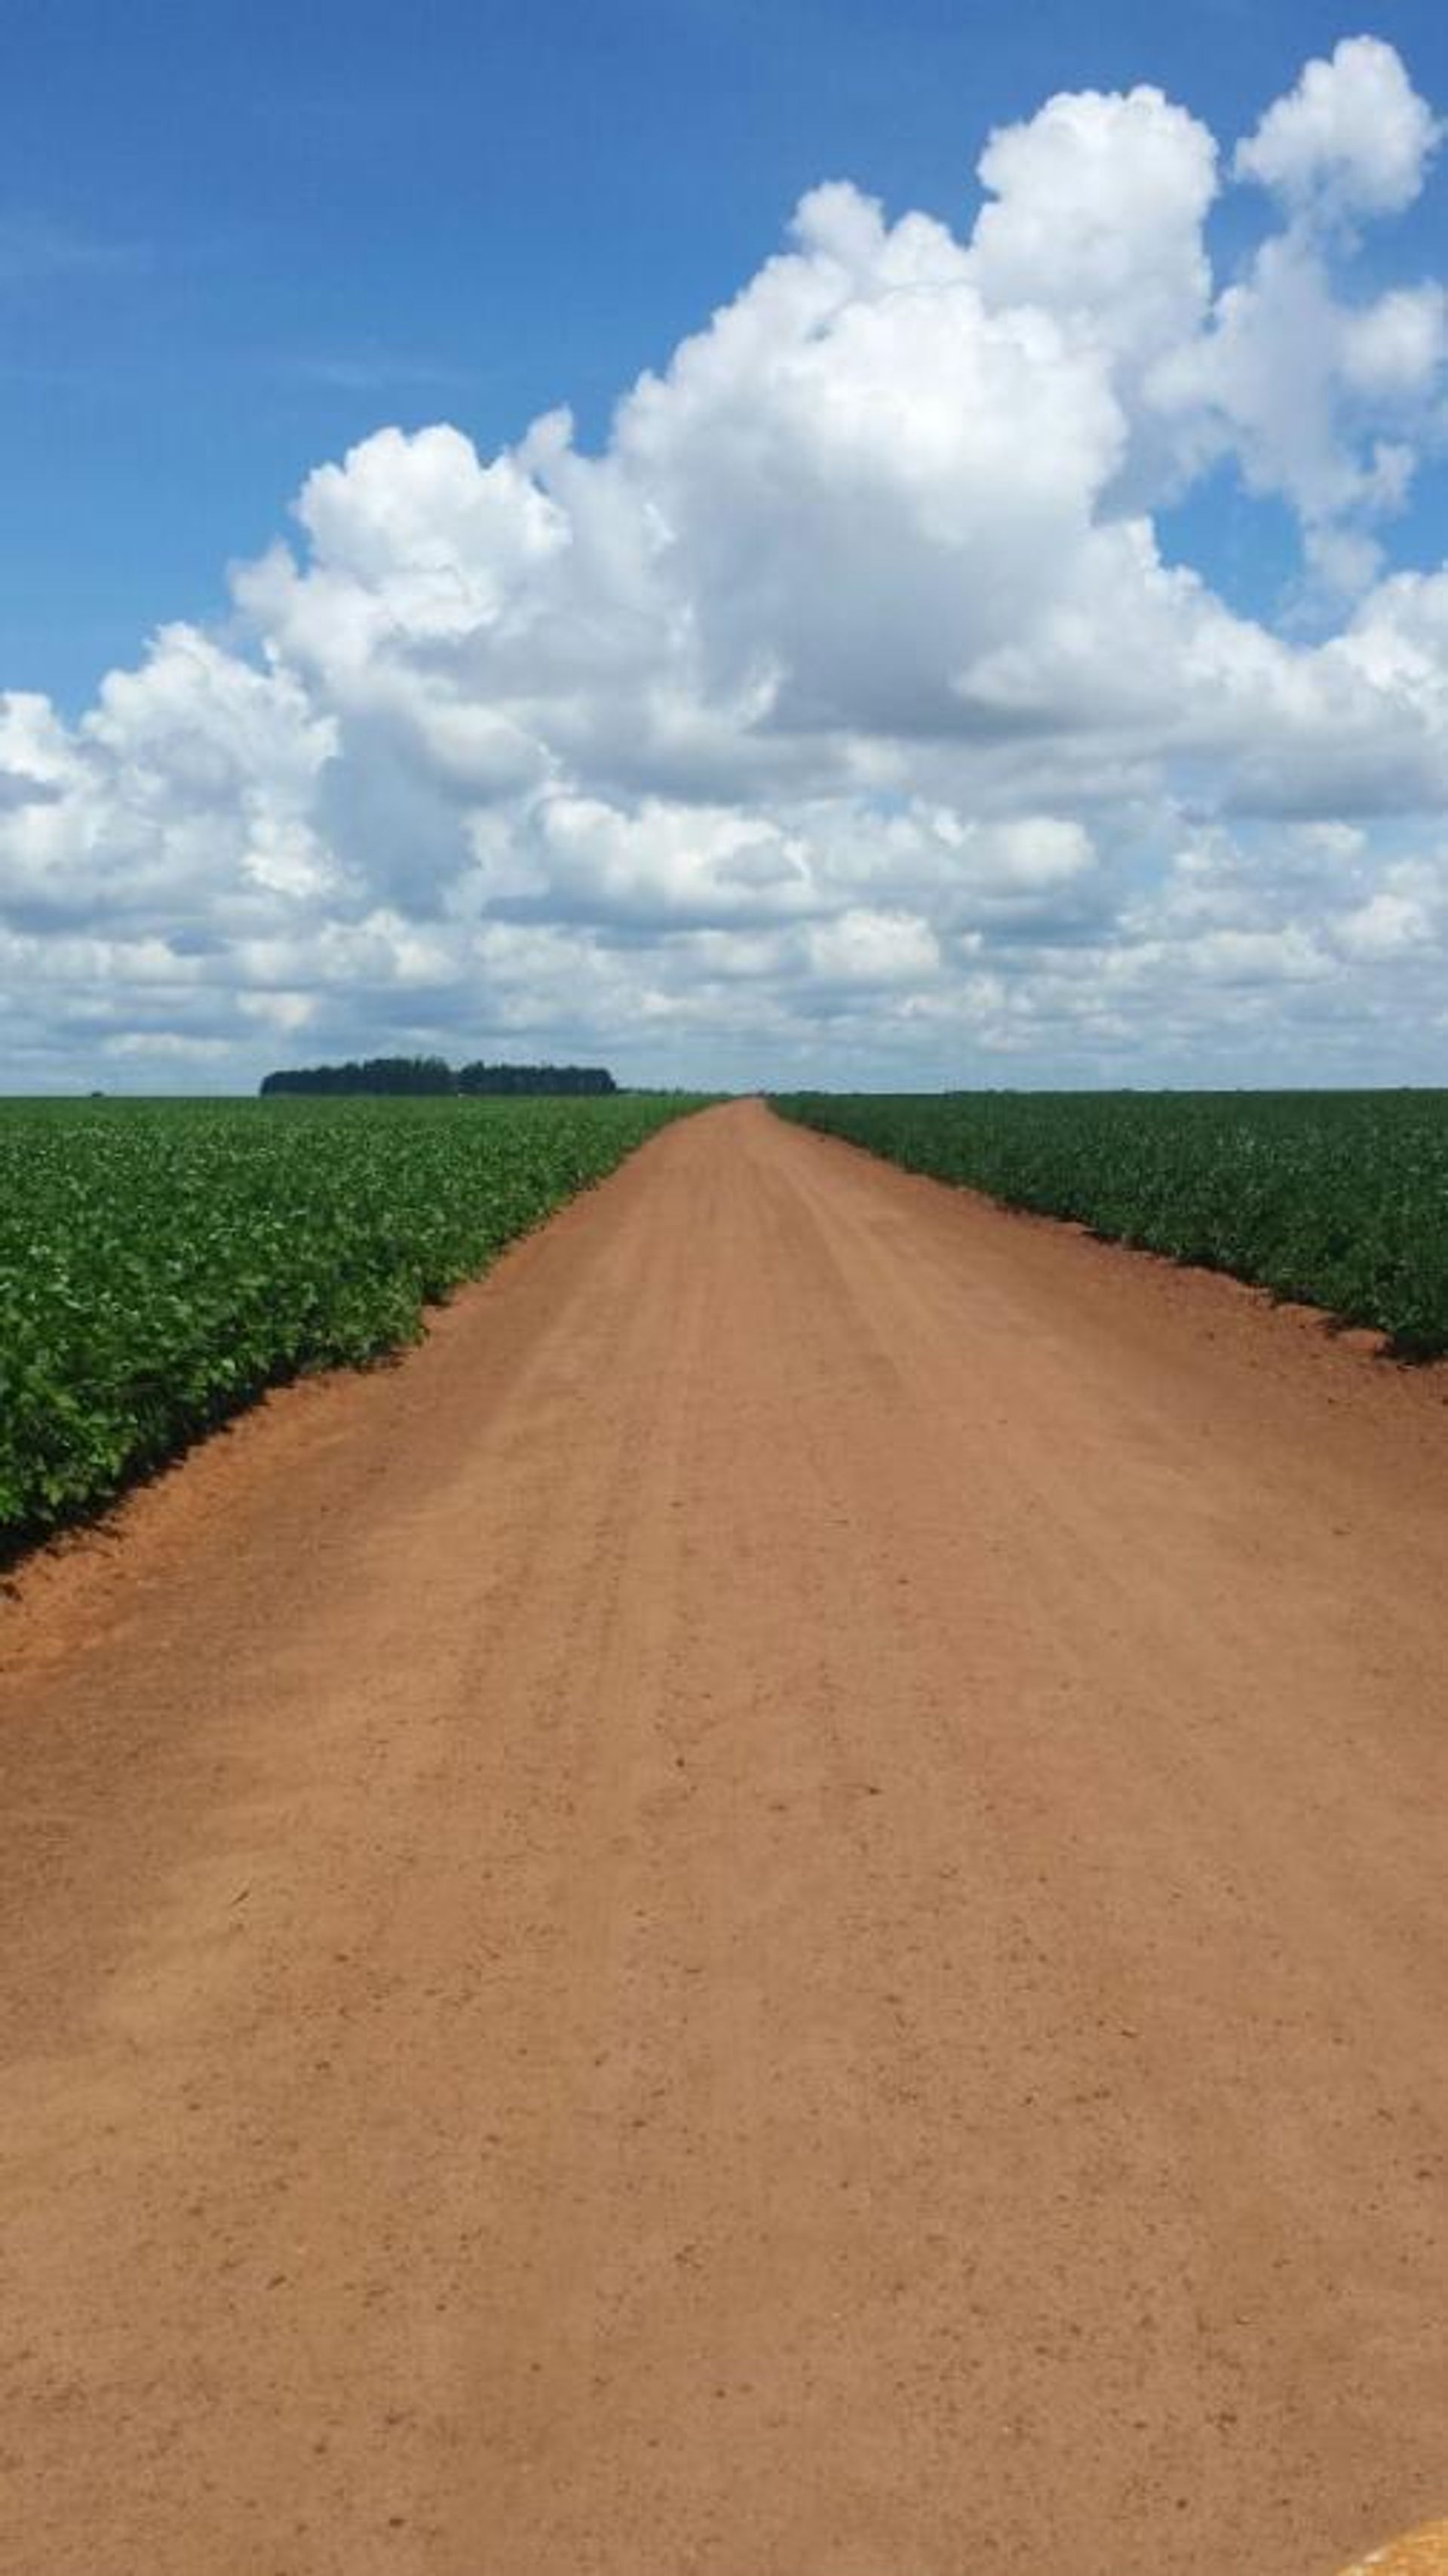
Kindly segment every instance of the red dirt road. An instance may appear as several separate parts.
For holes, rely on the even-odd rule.
[[[1448,1376],[1397,1372],[1254,1298],[912,1180],[742,1104],[673,1128],[458,1301],[398,1369],[288,1391],[125,1509],[114,1533],[26,1568],[0,1614],[0,1781],[4,1794],[0,2565],[28,2576],[1316,2576],[1448,2507],[1448,2249],[1445,2245]]]

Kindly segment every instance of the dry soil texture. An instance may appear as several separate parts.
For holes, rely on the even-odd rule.
[[[937,1190],[741,1104],[677,1126],[458,1301],[398,1368],[293,1389],[129,1505],[112,1532],[29,1564],[0,1610],[0,1766],[6,1803],[2,2564],[35,2576],[1315,2576],[1448,2506],[1444,1817],[1448,1425],[1442,1373],[1402,1373],[1247,1294]]]

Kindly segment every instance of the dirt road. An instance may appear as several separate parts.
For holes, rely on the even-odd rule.
[[[398,1369],[288,1391],[126,1509],[113,1535],[26,1570],[0,1614],[0,1779],[5,1799],[0,2565],[30,2576],[1313,2576],[1448,2506],[1444,1812],[1448,1622],[1448,1374],[1397,1372],[1248,1296],[915,1181],[738,1105],[676,1127],[459,1301]]]

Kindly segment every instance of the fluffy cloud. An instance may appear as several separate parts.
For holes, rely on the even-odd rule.
[[[1240,143],[1234,160],[1237,174],[1275,191],[1293,208],[1335,215],[1385,215],[1404,210],[1418,194],[1441,130],[1429,107],[1414,91],[1400,58],[1390,45],[1366,36],[1341,41],[1330,60],[1309,62],[1293,91],[1270,107],[1253,135]]]
[[[245,1079],[288,1054],[400,1045],[601,1052],[627,1072],[709,1079],[1207,1078],[1442,1073],[1448,935],[1448,568],[1384,572],[1384,550],[1416,473],[1433,471],[1442,418],[1448,326],[1437,280],[1406,279],[1367,295],[1353,276],[1355,224],[1405,207],[1423,184],[1437,126],[1392,50],[1364,38],[1313,65],[1225,163],[1282,214],[1235,277],[1213,274],[1207,233],[1224,158],[1211,135],[1157,89],[1048,100],[1033,119],[993,134],[979,163],[984,202],[968,237],[837,182],[800,204],[788,244],[657,373],[626,393],[599,453],[585,451],[565,413],[491,460],[459,428],[384,429],[308,478],[295,506],[296,535],[234,575],[234,613],[223,636],[169,626],[72,728],[40,698],[12,696],[0,714],[0,990],[7,992],[14,1078]],[[1274,623],[1229,606],[1202,568],[1165,558],[1160,513],[1228,477],[1296,515],[1304,579]]]

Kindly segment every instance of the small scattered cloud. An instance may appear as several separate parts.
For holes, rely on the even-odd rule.
[[[15,212],[0,215],[0,290],[40,286],[68,278],[104,278],[141,274],[154,264],[152,250],[142,242],[101,234],[59,222],[42,215]]]
[[[1253,134],[1237,146],[1234,173],[1273,191],[1299,216],[1378,217],[1404,211],[1420,193],[1430,158],[1442,140],[1443,126],[1416,91],[1394,47],[1370,35],[1341,40],[1330,58],[1310,60],[1293,90],[1270,106]]]
[[[294,352],[277,355],[267,362],[270,372],[294,382],[337,393],[365,396],[405,392],[432,393],[448,389],[460,389],[475,381],[470,370],[443,361],[374,349],[349,352]]]

